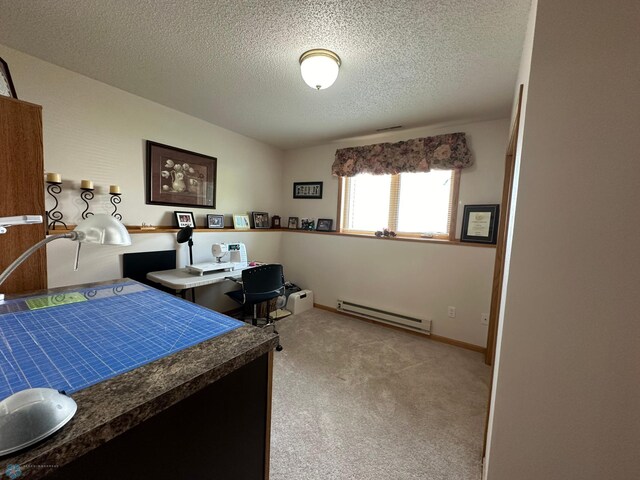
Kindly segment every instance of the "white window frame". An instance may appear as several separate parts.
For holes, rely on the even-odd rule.
[[[461,169],[453,169],[451,177],[452,182],[450,192],[448,222],[448,231],[445,233],[434,234],[432,238],[444,240],[454,241],[456,228]],[[340,177],[338,200],[337,228],[340,233],[370,235],[374,233],[373,231],[355,230],[345,229],[343,225],[343,219],[348,218],[348,203],[351,177]],[[397,226],[394,222],[396,222],[398,217],[397,212],[394,216],[391,211],[400,207],[395,200],[399,199],[398,190],[400,186],[400,175],[391,175],[390,202],[390,209],[388,225],[390,230],[395,231]],[[399,238],[419,238],[423,235],[418,233],[396,232]]]

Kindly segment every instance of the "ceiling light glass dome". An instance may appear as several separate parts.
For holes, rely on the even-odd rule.
[[[301,73],[304,80],[310,87],[318,90],[325,89],[331,86],[337,78],[341,61],[337,54],[328,50],[322,49],[313,49],[302,54],[300,58]]]

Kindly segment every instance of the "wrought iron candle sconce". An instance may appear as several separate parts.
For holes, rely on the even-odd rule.
[[[94,197],[93,188],[81,187],[82,192],[80,196],[84,202],[86,206],[84,210],[81,215],[82,219],[86,219],[90,216],[95,215],[89,211],[90,206],[90,202]]]
[[[59,203],[57,196],[62,192],[61,181],[55,181],[47,180],[47,192],[53,199],[55,203],[52,209],[48,210],[46,213],[48,221],[47,228],[49,230],[55,229],[57,223],[58,224],[62,225],[65,229],[69,229],[63,219],[63,215],[61,211],[57,210]]]
[[[117,205],[121,203],[121,193],[114,193],[110,192],[110,202],[113,206],[113,212],[110,214],[118,220],[122,221],[122,215],[118,213],[117,212]]]

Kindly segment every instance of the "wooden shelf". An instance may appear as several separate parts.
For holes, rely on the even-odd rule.
[[[286,228],[272,229],[239,229],[229,228],[219,229],[197,228],[193,232],[200,233],[219,233],[230,232],[239,233],[250,232],[255,233],[278,232],[287,232],[297,234],[305,234],[335,236],[348,237],[391,242],[413,242],[479,248],[496,248],[496,245],[490,244],[463,242],[457,239],[452,241],[444,239],[405,237],[396,237],[392,238],[382,237],[375,237],[374,235],[332,232],[300,230],[295,230]],[[175,227],[163,226],[159,226],[152,230],[143,230],[138,226],[127,226],[126,228],[130,234],[177,233],[180,229]],[[70,225],[68,229],[60,228],[49,230],[48,234],[52,234],[63,233],[72,231],[75,225]]]

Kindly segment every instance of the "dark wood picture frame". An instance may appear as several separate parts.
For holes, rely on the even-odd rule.
[[[193,212],[187,211],[174,211],[175,220],[178,228],[188,227],[196,228],[195,219]]]
[[[224,215],[220,214],[207,214],[206,217],[207,223],[206,228],[211,229],[224,229]]]
[[[293,199],[322,199],[323,191],[323,182],[293,182]]]
[[[253,228],[258,229],[269,229],[270,227],[269,214],[266,212],[251,212],[251,219],[253,224]]]
[[[209,208],[215,208],[217,158],[147,140],[147,179],[146,204],[183,206]]]
[[[332,230],[333,223],[333,219],[326,219],[320,218],[317,220],[316,231],[323,231],[328,232]]]
[[[0,57],[0,92],[4,92],[6,89],[10,94],[9,96],[4,93],[0,93],[0,95],[16,99],[18,98],[11,76],[8,65],[5,60]]]
[[[299,217],[289,217],[288,220],[288,229],[298,229]]]
[[[487,204],[483,205],[465,205],[464,210],[461,237],[461,242],[466,242],[492,244],[496,244],[499,218],[499,204]]]

